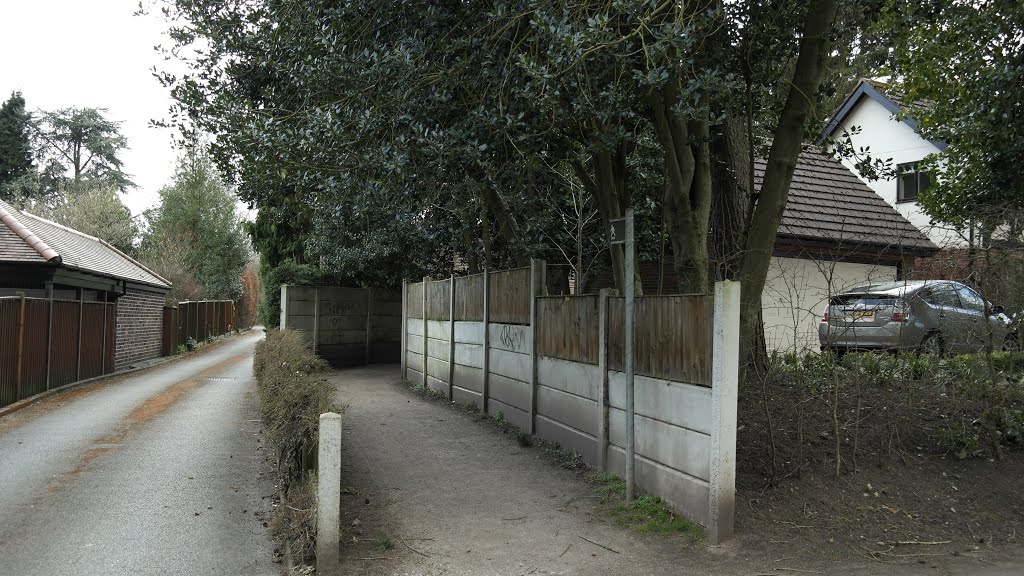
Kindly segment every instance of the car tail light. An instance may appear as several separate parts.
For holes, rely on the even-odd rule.
[[[829,312],[826,310],[823,315],[821,322],[824,323],[828,323],[830,318],[829,316]]]
[[[909,317],[908,313],[904,310],[896,309],[892,314],[892,319],[891,317],[892,322],[904,322],[908,321]]]

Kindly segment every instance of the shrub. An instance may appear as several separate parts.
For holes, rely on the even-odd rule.
[[[740,413],[744,426],[738,446],[741,466],[757,466],[771,478],[782,477],[818,465],[836,474],[857,469],[860,462],[871,460],[880,465],[893,454],[932,452],[964,458],[1000,455],[1004,449],[1021,447],[1024,430],[1024,353],[998,353],[939,358],[915,354],[850,353],[838,358],[831,354],[773,355],[766,374],[750,378],[740,396]]]
[[[282,505],[275,509],[273,521],[275,535],[287,541],[296,560],[309,560],[314,552],[315,534],[315,483],[309,478],[303,478],[303,471],[309,467],[307,455],[314,454],[320,414],[335,410],[331,400],[332,390],[324,376],[328,364],[308,350],[300,334],[294,331],[270,330],[263,341],[256,345],[253,363],[253,372],[258,386],[263,427],[270,442],[277,451],[278,457],[277,471],[282,489]]]

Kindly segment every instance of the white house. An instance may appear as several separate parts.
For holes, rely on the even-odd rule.
[[[866,148],[874,158],[891,159],[900,176],[891,179],[870,181],[865,179],[866,184],[932,240],[939,248],[958,248],[966,246],[966,239],[954,229],[932,222],[915,200],[918,193],[931,185],[932,176],[916,169],[917,163],[929,154],[941,151],[947,146],[944,142],[926,140],[917,133],[918,123],[911,117],[897,117],[905,112],[903,96],[884,83],[871,80],[861,80],[827,125],[822,137],[823,142],[840,140],[848,133],[855,150]],[[853,169],[854,159],[844,159],[844,164]]]

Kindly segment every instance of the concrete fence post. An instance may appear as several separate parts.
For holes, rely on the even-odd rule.
[[[407,280],[403,279],[402,284],[401,296],[402,300],[401,309],[401,332],[400,336],[401,348],[401,376],[403,381],[407,379],[407,369],[408,365],[407,361],[408,345],[407,337],[408,329],[408,311],[407,307],[408,297],[408,284]]]
[[[708,535],[711,544],[718,544],[732,537],[734,533],[735,513],[735,486],[737,410],[739,374],[740,283],[725,281],[715,283],[712,373],[712,419]]]
[[[449,293],[449,336],[448,340],[449,346],[448,379],[448,399],[453,401],[454,395],[454,383],[455,345],[455,300],[456,294],[455,285],[456,277],[453,273],[450,278]]]
[[[422,280],[422,307],[421,311],[422,319],[422,375],[422,385],[425,391],[428,387],[428,315],[427,306],[428,300],[427,295],[430,278],[425,276]]]
[[[342,419],[341,415],[329,412],[320,415],[319,422],[317,491],[317,540],[316,544],[317,574],[332,574],[339,564],[339,538],[341,482],[341,451]]]
[[[483,331],[483,340],[482,345],[483,349],[482,372],[482,409],[484,414],[488,414],[489,383],[489,344],[490,340],[489,335],[489,304],[490,270],[486,266],[483,273],[483,313],[482,317]]]
[[[530,427],[529,434],[536,434],[537,394],[538,379],[537,374],[537,331],[538,327],[537,306],[537,298],[545,293],[546,281],[546,262],[538,259],[531,259],[530,288],[530,325],[532,337],[532,344],[530,354]]]
[[[597,411],[598,432],[597,436],[598,444],[597,468],[601,471],[607,471],[607,457],[609,438],[609,395],[608,372],[608,305],[611,289],[600,289],[598,300],[598,366],[599,378],[597,394],[598,398]]]
[[[280,288],[280,314],[279,329],[284,330],[288,328],[287,324],[288,312],[288,285],[282,284]],[[191,310],[188,311],[190,312],[186,314],[186,336],[188,336],[190,325],[190,314]]]

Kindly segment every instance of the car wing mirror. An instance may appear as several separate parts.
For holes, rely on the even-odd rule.
[[[1005,310],[1004,306],[998,305],[993,305],[990,309],[992,314],[995,315],[1003,314]]]

